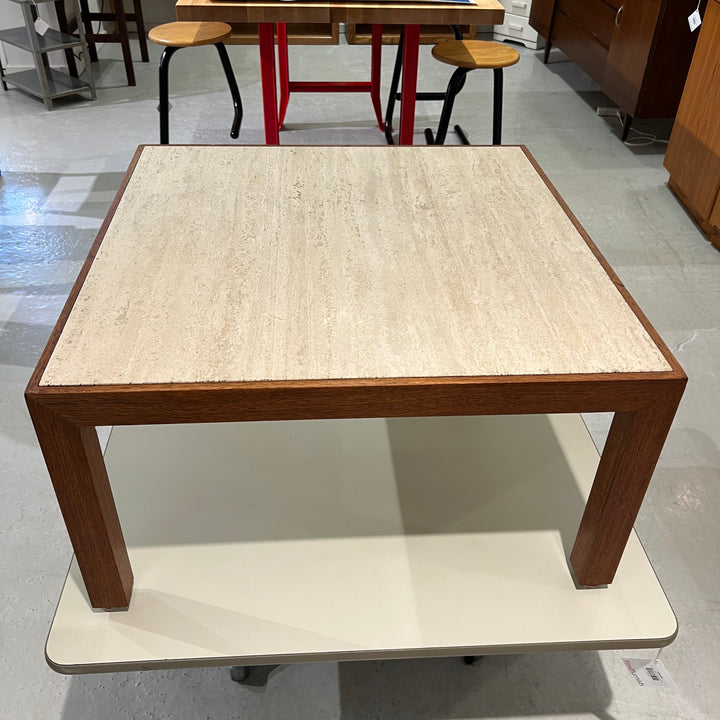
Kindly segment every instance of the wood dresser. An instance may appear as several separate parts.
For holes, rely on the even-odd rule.
[[[698,35],[690,32],[687,18],[696,8],[698,0],[573,0],[533,0],[529,24],[547,39],[545,58],[547,63],[551,46],[555,45],[601,85],[602,90],[626,115],[623,131],[623,141],[627,138],[633,119],[675,117]],[[701,0],[701,10],[707,1]]]
[[[695,54],[677,115],[664,163],[670,174],[669,186],[680,199],[711,242],[720,250],[720,113],[720,51],[720,0],[709,0],[701,29]]]

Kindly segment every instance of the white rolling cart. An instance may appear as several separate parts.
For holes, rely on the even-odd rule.
[[[105,456],[137,581],[129,611],[108,614],[91,610],[77,567],[73,561],[51,628],[45,653],[52,668],[67,674],[201,666],[245,666],[318,661],[336,661],[666,646],[678,630],[675,617],[638,539],[633,533],[612,586],[584,591],[575,588],[566,561],[599,457],[579,415],[323,421],[115,428]]]

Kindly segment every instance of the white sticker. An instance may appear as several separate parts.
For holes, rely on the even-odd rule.
[[[702,21],[699,11],[697,9],[688,17],[688,21],[691,32],[693,32],[701,25]]]
[[[49,29],[50,29],[50,25],[46,21],[39,17],[34,21],[34,27],[36,31],[39,35],[44,36]]]
[[[638,686],[647,687],[664,688],[675,691],[677,688],[664,664],[659,659],[641,659],[635,658],[627,659],[623,658],[622,660],[628,670],[633,677]]]

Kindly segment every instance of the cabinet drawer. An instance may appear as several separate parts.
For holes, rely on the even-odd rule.
[[[610,44],[613,32],[615,16],[617,11],[601,0],[559,0],[558,10],[579,25],[587,32],[596,38],[607,48]]]
[[[529,17],[532,3],[532,0],[499,0],[505,9],[505,12],[516,16]]]
[[[498,35],[530,41],[534,43],[538,41],[538,33],[530,26],[528,17],[517,16],[506,13],[503,25],[494,26],[494,35]]]
[[[602,83],[608,54],[608,49],[596,38],[587,32],[563,13],[558,12],[555,19],[553,33],[553,43],[563,51],[569,58],[575,62],[598,83]]]

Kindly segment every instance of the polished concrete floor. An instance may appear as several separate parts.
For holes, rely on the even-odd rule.
[[[562,652],[549,654],[490,656],[469,667],[454,659],[298,665],[277,669],[263,689],[232,684],[226,668],[67,677],[54,674],[44,663],[43,644],[72,552],[22,399],[22,392],[137,144],[157,142],[156,65],[136,63],[137,87],[128,88],[114,48],[104,52],[97,75],[98,101],[64,100],[50,113],[36,100],[15,91],[0,93],[0,532],[0,717],[11,719],[232,718],[333,718],[379,720],[405,718],[599,718],[603,720],[714,719],[720,717],[720,334],[720,253],[709,245],[667,189],[662,143],[623,145],[617,119],[597,117],[595,107],[610,104],[593,82],[555,51],[547,68],[537,53],[523,49],[520,63],[506,72],[504,142],[526,144],[684,366],[691,380],[636,526],[680,623],[679,636],[661,655],[677,686],[676,691],[638,687],[620,659],[648,655],[650,651]],[[230,143],[231,102],[212,47],[178,52],[171,67],[171,142]],[[282,141],[301,144],[382,144],[366,95],[293,96]],[[364,79],[369,63],[368,48],[342,44],[338,47],[296,47],[291,50],[296,79]],[[239,143],[263,142],[256,47],[230,48],[246,111]],[[476,144],[490,142],[490,74],[475,72],[458,100],[455,116]],[[444,87],[449,69],[432,61],[427,47],[421,53],[421,85],[431,90]],[[418,128],[437,122],[438,104],[419,105]],[[608,417],[587,418],[597,443],[602,444]],[[645,122],[637,127],[667,140],[670,124]],[[389,63],[386,59],[384,88],[388,87]],[[630,140],[644,143],[638,132]]]

